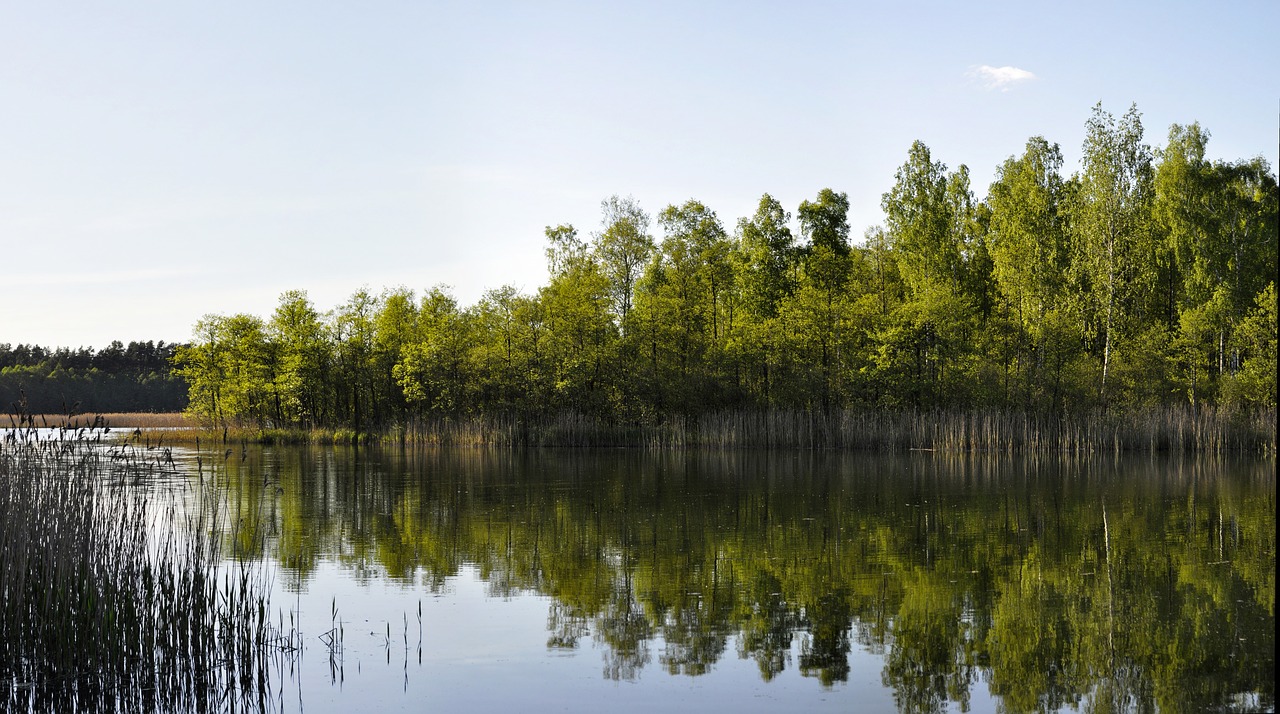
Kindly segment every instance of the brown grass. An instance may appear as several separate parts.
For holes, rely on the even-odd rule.
[[[565,413],[527,420],[504,416],[476,416],[416,419],[406,426],[363,435],[349,430],[289,430],[235,426],[224,430],[203,425],[181,413],[79,415],[69,424],[65,416],[35,416],[33,426],[91,426],[96,416],[138,444],[211,443],[289,443],[346,444],[364,440],[455,446],[533,446],[752,449],[764,448],[902,452],[920,450],[1022,452],[1094,452],[1125,451],[1218,453],[1226,451],[1276,453],[1276,410],[1245,412],[1208,408],[1170,407],[1109,414],[1093,413],[1069,418],[996,410],[938,411],[874,411],[846,410],[830,413],[780,410],[758,411],[725,411],[646,424],[612,424],[579,414]]]
[[[99,420],[114,429],[194,427],[199,425],[182,412],[164,413],[120,413],[80,414],[69,417],[64,414],[36,414],[31,416],[32,424],[38,427],[43,426],[53,427],[68,426],[75,428],[94,425]]]
[[[429,444],[465,446],[639,446],[651,448],[775,449],[836,449],[854,451],[905,452],[915,450],[1014,452],[1091,453],[1121,451],[1209,453],[1234,452],[1276,453],[1276,411],[1268,410],[1247,413],[1205,408],[1174,407],[1142,410],[1127,414],[1091,414],[1068,418],[992,410],[900,412],[847,410],[830,413],[777,410],[756,412],[728,411],[641,425],[609,425],[570,413],[531,421],[500,417],[423,420],[390,439]]]

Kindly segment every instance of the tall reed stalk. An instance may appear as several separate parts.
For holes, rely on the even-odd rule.
[[[281,633],[268,618],[268,583],[248,564],[222,567],[210,524],[187,519],[175,505],[157,509],[137,483],[149,472],[170,468],[164,452],[154,453],[124,445],[105,446],[80,439],[42,438],[31,428],[4,431],[0,449],[0,709],[7,711],[191,711],[261,709],[269,707],[270,666],[297,651],[294,635]],[[213,498],[212,492],[202,490],[198,498]]]
[[[1124,413],[1098,413],[1070,416],[1048,415],[995,409],[911,411],[857,410],[826,412],[781,409],[724,411],[691,416],[677,415],[648,423],[618,424],[571,413],[531,418],[497,415],[420,420],[397,432],[393,440],[444,446],[627,446],[653,448],[772,449],[833,449],[882,452],[921,450],[953,451],[1091,453],[1121,451],[1207,453],[1241,452],[1276,453],[1276,411],[1271,410],[1251,412],[1167,407]]]

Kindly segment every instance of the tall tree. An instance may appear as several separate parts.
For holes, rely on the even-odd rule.
[[[842,289],[849,273],[848,257],[850,253],[848,216],[849,204],[847,194],[824,187],[814,201],[802,200],[797,213],[804,236],[809,240],[805,258],[806,273],[819,289],[830,295]]]
[[[739,382],[763,404],[772,404],[778,396],[773,388],[780,375],[783,342],[791,330],[781,319],[781,307],[797,290],[800,253],[789,225],[791,216],[774,197],[764,193],[753,217],[740,219],[737,232],[738,247],[735,253],[742,305],[746,312],[741,327],[732,339],[730,348],[736,363],[745,368],[745,375],[739,369],[734,382]]]
[[[1099,314],[1098,327],[1102,344],[1102,367],[1100,393],[1105,402],[1116,338],[1127,314],[1128,298],[1134,284],[1145,276],[1139,275],[1140,262],[1148,256],[1140,253],[1148,239],[1148,213],[1152,190],[1152,151],[1143,141],[1143,129],[1139,112],[1133,105],[1119,122],[1098,103],[1086,125],[1079,195],[1072,219],[1077,238],[1076,260],[1086,279],[1094,307]]]
[[[945,163],[933,161],[928,146],[917,140],[909,150],[907,161],[897,170],[895,186],[883,196],[881,205],[885,213],[888,230],[898,256],[900,274],[912,295],[928,292],[936,285],[943,284],[956,291],[960,284],[961,258],[957,237],[953,235],[953,212],[948,200],[948,180]]]
[[[418,313],[418,339],[402,348],[400,360],[393,368],[393,376],[402,389],[408,404],[433,416],[451,416],[465,412],[469,406],[472,378],[467,356],[471,346],[471,323],[460,309],[456,300],[441,287],[435,287],[424,293]]]
[[[1044,373],[1051,368],[1048,347],[1053,341],[1049,332],[1057,326],[1070,323],[1056,318],[1064,311],[1065,276],[1069,263],[1068,237],[1064,206],[1065,188],[1061,175],[1062,157],[1058,146],[1037,135],[1029,139],[1022,157],[1007,159],[998,170],[996,179],[990,187],[988,202],[990,207],[989,242],[994,277],[1003,307],[1014,329],[1006,336],[994,336],[997,342],[1005,346],[1010,361],[1022,363],[1023,396],[1029,401],[1037,389],[1045,386]]]
[[[794,267],[797,255],[794,237],[788,225],[792,217],[778,201],[768,194],[764,194],[760,200],[756,212],[750,219],[742,218],[738,224],[744,305],[756,318],[769,318],[776,315],[778,302],[795,290]]]
[[[878,337],[877,370],[893,401],[918,406],[933,406],[958,402],[965,372],[959,369],[973,349],[976,298],[985,299],[988,263],[985,248],[978,243],[979,224],[965,166],[950,175],[944,163],[933,161],[928,147],[918,140],[909,149],[907,161],[897,170],[895,186],[881,198],[888,229],[907,297]],[[970,261],[974,264],[979,275],[968,275]]]
[[[475,334],[473,360],[482,411],[525,417],[544,406],[548,391],[544,379],[545,322],[542,307],[536,299],[521,294],[511,285],[487,291],[473,311]]]
[[[319,313],[315,309],[304,290],[292,290],[281,294],[276,310],[266,328],[270,339],[278,347],[278,365],[274,390],[277,418],[287,423],[313,425],[325,424],[329,418],[328,375],[332,358],[327,335]]]
[[[659,391],[668,402],[687,406],[708,405],[714,399],[708,389],[714,382],[711,373],[713,358],[710,354],[717,345],[722,325],[720,315],[732,276],[729,260],[730,245],[721,223],[714,212],[695,199],[678,206],[670,205],[661,212],[659,220],[665,235],[657,253],[647,268],[641,289],[644,304],[647,333],[650,337],[651,357],[659,355],[658,362],[650,360],[657,371],[653,377],[665,383]]]
[[[1154,175],[1154,212],[1179,264],[1183,269],[1181,284],[1174,286],[1180,291],[1176,299],[1179,308],[1203,304],[1210,299],[1215,288],[1225,280],[1224,261],[1214,254],[1221,245],[1215,230],[1211,193],[1214,187],[1213,165],[1204,157],[1210,134],[1197,123],[1185,126],[1175,124],[1170,127],[1168,143],[1159,153],[1159,162]]]
[[[352,294],[348,301],[336,309],[331,318],[332,330],[336,345],[336,363],[339,382],[338,395],[339,403],[346,406],[345,413],[350,415],[350,425],[357,430],[367,429],[377,418],[379,406],[376,402],[374,352],[376,331],[375,318],[379,308],[378,299],[364,287]]]
[[[1038,136],[1029,139],[1022,157],[1016,159],[1011,157],[1003,163],[989,192],[989,202],[992,209],[990,250],[993,260],[995,277],[1000,291],[1024,329],[1034,334],[1039,332],[1046,311],[1050,309],[1060,294],[1068,257],[1064,217],[1062,213],[1063,182],[1060,173],[1062,158],[1059,147]]]
[[[719,340],[721,316],[733,278],[733,269],[731,261],[731,244],[721,222],[713,211],[700,202],[692,199],[679,206],[669,205],[661,214],[659,220],[666,234],[663,244],[665,253],[668,241],[685,245],[678,251],[688,255],[689,263],[686,267],[691,269],[703,294],[698,298],[705,303],[704,307],[713,340]]]
[[[252,424],[261,426],[267,423],[271,408],[273,376],[271,372],[270,347],[262,320],[252,315],[239,314],[231,316],[207,315],[196,324],[193,344],[181,349],[175,359],[179,372],[191,386],[190,410],[225,430],[229,425]]]
[[[611,294],[609,281],[599,260],[578,238],[572,226],[563,225],[545,230],[549,245],[546,250],[550,280],[538,293],[547,328],[546,352],[556,405],[577,413],[605,414],[609,406],[611,385],[610,368],[614,361],[618,331],[610,315]]]
[[[654,240],[649,234],[649,216],[632,197],[622,198],[614,195],[602,202],[603,230],[595,236],[594,246],[608,278],[618,321],[622,325],[631,309],[635,285],[638,280],[654,249]]]
[[[825,410],[837,405],[842,375],[840,365],[843,356],[844,338],[843,329],[846,310],[846,287],[852,266],[848,218],[849,205],[847,195],[824,187],[813,202],[803,200],[797,212],[803,233],[809,242],[805,249],[804,272],[799,289],[789,303],[787,312],[803,342],[809,342],[817,357],[819,400]]]
[[[390,419],[403,423],[407,415],[408,404],[401,389],[396,383],[393,376],[394,366],[399,362],[405,347],[417,338],[417,308],[414,292],[404,287],[384,291],[378,301],[378,308],[374,318],[373,371],[373,387],[377,404],[381,405],[383,412],[376,417],[380,423]]]
[[[1241,401],[1275,409],[1277,402],[1277,295],[1275,283],[1270,283],[1257,295],[1255,308],[1243,320],[1236,337],[1237,345],[1244,353],[1243,364],[1237,378],[1239,389],[1238,397]]]

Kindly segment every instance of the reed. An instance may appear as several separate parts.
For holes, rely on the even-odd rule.
[[[714,449],[829,449],[883,452],[931,451],[1021,453],[1087,453],[1121,451],[1208,453],[1240,452],[1274,454],[1276,450],[1276,410],[1251,412],[1167,407],[1131,412],[1096,413],[1066,416],[1000,410],[922,411],[850,410],[823,412],[796,410],[725,411],[693,416],[677,415],[649,423],[618,424],[567,412],[531,420],[510,416],[481,416],[417,421],[383,439],[439,446],[505,446],[691,448]]]
[[[65,426],[76,428],[97,424],[117,429],[159,429],[190,428],[198,426],[197,422],[191,419],[187,414],[179,412],[163,413],[134,412],[124,413],[91,413],[71,415],[61,414],[36,414],[31,416],[36,425],[46,425],[50,427]]]
[[[373,442],[460,447],[606,447],[745,449],[830,449],[879,452],[903,452],[917,450],[1084,453],[1126,451],[1189,453],[1243,452],[1272,454],[1276,452],[1276,409],[1248,411],[1185,406],[1061,415],[994,409],[944,410],[894,410],[848,409],[829,412],[785,409],[720,411],[696,415],[673,415],[647,421],[627,423],[569,412],[527,416],[509,414],[421,417],[373,433],[346,429],[289,429],[248,427],[167,429],[134,428],[123,433],[143,446],[165,443],[358,444]]]
[[[0,443],[0,709],[7,711],[195,711],[254,708],[268,696],[271,666],[299,651],[295,632],[284,633],[268,619],[269,582],[249,563],[222,566],[213,524],[184,513],[217,514],[218,508],[179,509],[175,503],[161,509],[135,484],[148,473],[173,468],[162,450],[149,451],[124,444],[106,446],[78,439],[40,438],[37,431],[9,430]],[[215,498],[212,491],[201,490],[198,499]]]

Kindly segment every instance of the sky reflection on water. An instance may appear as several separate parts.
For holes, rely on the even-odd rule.
[[[284,619],[298,611],[307,649],[296,672],[283,677],[276,704],[283,711],[555,710],[856,711],[1138,710],[1155,703],[1167,710],[1232,707],[1241,695],[1268,706],[1274,699],[1275,462],[954,457],[927,455],[892,458],[822,454],[436,451],[252,448],[203,462],[204,475],[225,490],[229,547],[272,564],[278,586],[272,603]],[[333,626],[333,606],[343,623],[342,653],[332,664],[320,636]]]

